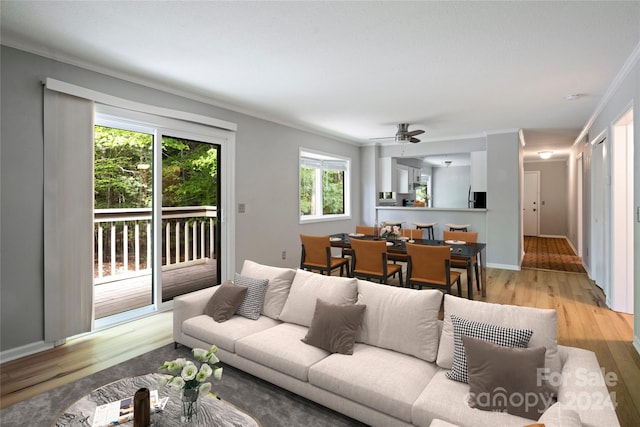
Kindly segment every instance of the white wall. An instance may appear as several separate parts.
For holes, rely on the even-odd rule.
[[[235,179],[236,203],[246,203],[246,213],[236,215],[235,246],[236,271],[240,271],[245,258],[272,265],[295,267],[299,265],[300,250],[299,233],[331,233],[354,229],[360,221],[360,151],[358,147],[342,142],[248,116],[159,90],[146,87],[3,46],[1,50],[1,122],[0,237],[1,269],[0,352],[43,343],[43,177],[42,80],[50,77],[130,100],[217,118],[237,124]],[[298,219],[298,151],[302,147],[352,158],[352,218],[340,221],[300,225]],[[281,260],[281,251],[287,251],[287,260]],[[236,210],[235,206],[225,214],[230,215]]]
[[[470,166],[452,166],[450,167],[436,167],[432,168],[432,184],[433,188],[432,192],[433,202],[432,207],[439,208],[468,208],[469,191],[470,181]]]

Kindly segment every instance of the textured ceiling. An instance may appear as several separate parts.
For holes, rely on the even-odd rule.
[[[547,145],[559,152],[570,147],[601,101],[611,83],[638,46],[640,39],[640,1],[504,2],[295,1],[291,2],[155,1],[1,1],[1,43],[288,125],[360,143],[370,143],[370,139],[394,135],[399,121],[427,131],[420,137],[425,145],[430,141],[482,135],[486,132],[523,129],[527,145],[525,149],[533,154]],[[582,94],[578,100],[566,101],[567,94]]]

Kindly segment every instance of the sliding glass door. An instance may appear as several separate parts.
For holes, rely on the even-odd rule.
[[[105,324],[157,310],[161,306],[179,295],[219,284],[221,276],[221,224],[219,220],[221,193],[220,173],[222,145],[217,139],[176,129],[154,126],[124,118],[98,115],[94,132],[95,167],[94,186],[94,318]]]

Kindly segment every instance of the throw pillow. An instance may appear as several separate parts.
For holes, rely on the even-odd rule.
[[[334,276],[327,276],[316,273],[298,269],[294,278],[287,300],[280,316],[280,320],[289,323],[310,327],[316,303],[318,298],[333,304],[354,304],[357,299],[357,280],[354,278],[349,278]]]
[[[529,329],[534,332],[529,343],[531,347],[543,346],[547,349],[545,367],[549,369],[549,374],[557,377],[562,373],[557,341],[557,311],[553,309],[545,309],[488,303],[481,301],[474,301],[449,295],[444,295],[444,318],[437,358],[437,365],[445,369],[451,369],[454,353],[454,343],[453,328],[450,315],[454,314],[465,319],[519,329]],[[554,391],[558,392],[556,386]]]
[[[536,421],[545,410],[553,404],[554,400],[545,384],[540,373],[544,368],[546,348],[542,347],[530,348],[513,348],[505,347],[483,340],[466,336],[462,336],[468,367],[469,397],[469,403],[472,408],[488,411],[499,411],[531,419]]]
[[[296,273],[296,269],[269,266],[260,264],[249,260],[245,260],[240,275],[247,277],[268,279],[269,281],[262,310],[262,314],[274,319],[278,320],[287,299],[292,282]]]
[[[533,333],[531,330],[506,328],[501,326],[479,322],[471,321],[451,314],[451,320],[453,325],[454,335],[454,357],[451,370],[445,374],[447,378],[464,383],[468,383],[467,367],[467,361],[464,346],[462,340],[462,335],[482,339],[506,347],[511,347],[526,348]]]
[[[361,324],[366,306],[359,304],[347,304],[341,305],[331,304],[317,298],[315,310],[309,329],[306,335],[301,341],[303,342],[328,351],[332,353],[337,353],[349,355],[353,354],[353,350],[357,331]]]
[[[216,322],[224,322],[232,317],[244,299],[247,293],[247,288],[233,284],[234,283],[229,280],[218,286],[218,289],[214,293],[205,307],[204,314],[211,316]]]
[[[236,314],[254,320],[258,319],[261,313],[268,284],[268,279],[258,279],[242,276],[236,273],[235,275],[234,282],[237,285],[247,287],[247,293],[244,299],[236,311]]]

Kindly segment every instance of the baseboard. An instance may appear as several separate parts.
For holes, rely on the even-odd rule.
[[[566,236],[562,235],[540,235],[536,237],[551,238],[565,238],[566,240]]]
[[[500,269],[511,270],[520,271],[521,269],[519,265],[509,265],[503,264],[487,263],[486,267],[491,268],[495,268]]]
[[[633,341],[633,345],[636,351],[640,354],[640,337],[636,335],[634,335]]]
[[[38,341],[40,342],[33,343],[23,346],[14,348],[4,351],[0,352],[0,363],[3,363],[20,358],[43,351],[48,350],[54,347],[52,343],[47,343],[43,341]]]

